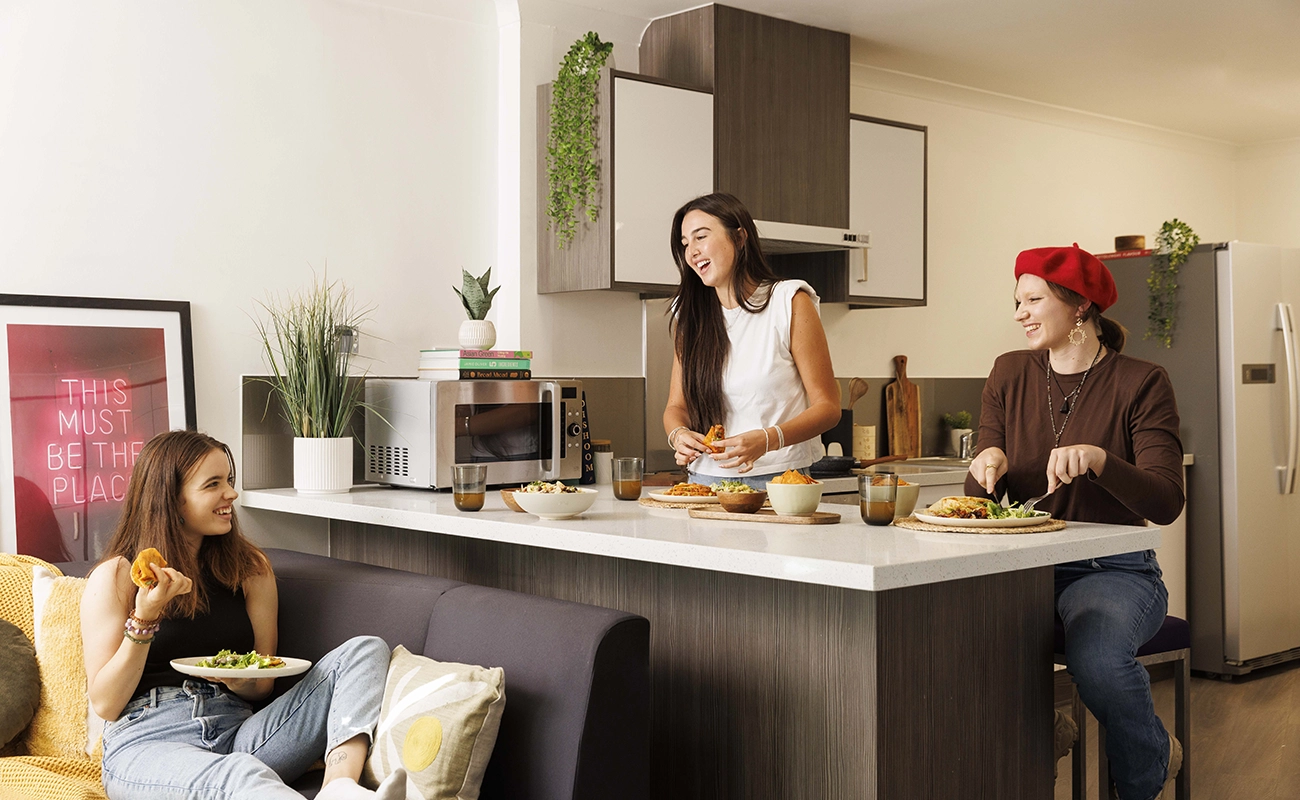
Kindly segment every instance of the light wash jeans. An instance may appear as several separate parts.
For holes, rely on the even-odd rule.
[[[181,687],[162,687],[132,699],[117,720],[106,724],[103,736],[103,784],[111,800],[153,799],[232,800],[239,798],[301,800],[301,795],[286,785],[301,776],[330,750],[361,733],[373,738],[383,695],[390,652],[382,638],[354,637],[320,659],[292,689],[254,714],[248,703],[218,684],[187,678]]]
[[[1106,751],[1111,773],[1122,800],[1149,800],[1159,793],[1166,779],[1170,750],[1169,735],[1155,714],[1147,671],[1135,659],[1137,649],[1159,631],[1167,612],[1167,591],[1153,550],[1062,564],[1055,567],[1056,609],[1064,623],[1066,663],[1084,703],[1106,730]],[[1104,797],[1109,788],[1100,788]]]
[[[766,483],[785,472],[783,471],[766,473],[755,475],[748,474],[731,477],[724,477],[697,473],[687,469],[687,481],[709,486],[722,480],[740,481],[757,490],[762,491],[766,489]],[[807,467],[794,470],[803,474],[808,475]]]

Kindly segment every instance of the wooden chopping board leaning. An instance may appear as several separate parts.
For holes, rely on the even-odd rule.
[[[917,457],[921,455],[919,391],[917,386],[908,379],[906,374],[907,356],[899,355],[894,358],[897,378],[885,386],[886,420],[888,435],[890,454]]]

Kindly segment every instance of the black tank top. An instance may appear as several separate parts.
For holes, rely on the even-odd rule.
[[[222,648],[244,653],[254,648],[254,635],[242,589],[231,590],[215,581],[206,572],[200,577],[204,582],[209,608],[206,614],[199,614],[193,619],[184,618],[164,619],[150,649],[142,676],[133,696],[137,696],[155,687],[168,686],[180,686],[187,677],[173,669],[169,663],[172,659],[196,656],[213,656]]]

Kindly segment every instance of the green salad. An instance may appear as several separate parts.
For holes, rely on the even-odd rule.
[[[993,501],[986,501],[989,511],[989,519],[1030,518],[1044,516],[1051,516],[1048,512],[1033,510],[1026,511],[1022,508],[1020,503],[1012,503],[1005,507]]]
[[[252,669],[263,669],[283,667],[286,662],[275,656],[266,656],[253,651],[243,654],[223,648],[216,656],[199,661],[195,666],[207,668]]]
[[[715,493],[754,493],[758,491],[742,481],[730,480],[722,480],[710,485]]]

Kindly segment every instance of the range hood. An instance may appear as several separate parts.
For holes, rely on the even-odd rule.
[[[870,233],[850,231],[846,229],[761,220],[754,220],[765,255],[863,250],[870,248]]]

